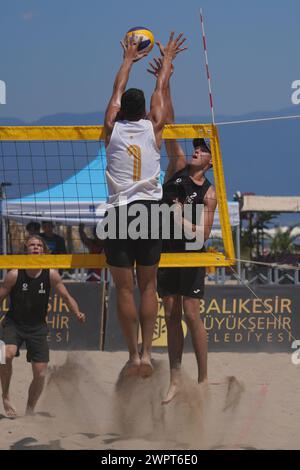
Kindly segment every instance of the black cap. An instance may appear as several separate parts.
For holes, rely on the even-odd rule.
[[[197,138],[193,139],[193,147],[196,148],[201,146],[205,147],[208,152],[211,153],[211,151],[209,143],[207,139],[201,138]]]

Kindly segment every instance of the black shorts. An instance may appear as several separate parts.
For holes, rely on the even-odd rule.
[[[11,320],[5,319],[2,326],[2,339],[6,345],[13,345],[17,346],[17,352],[16,356],[20,356],[20,347],[25,343],[27,351],[27,362],[44,363],[49,363],[49,348],[47,338],[48,332],[48,328],[46,324],[37,326],[27,327],[20,326]]]
[[[159,268],[157,275],[157,289],[160,298],[173,295],[181,295],[187,297],[201,299],[204,294],[205,268],[191,267],[186,268]]]
[[[157,205],[158,201],[135,201],[127,205],[127,210],[132,204],[139,203],[146,207],[148,212],[148,230],[146,234],[146,238],[131,239],[127,233],[127,239],[122,239],[118,238],[119,234],[116,234],[117,238],[107,238],[104,242],[104,250],[108,265],[115,267],[133,267],[135,263],[142,266],[153,266],[159,263],[162,247],[162,241],[159,239],[151,239],[151,207],[153,204]],[[131,222],[136,218],[128,215],[126,232]],[[112,209],[116,211],[116,222],[118,227],[119,219],[119,208]]]
[[[117,267],[131,267],[135,264],[145,266],[152,266],[159,263],[162,246],[161,240],[146,240],[142,239],[134,240],[127,239],[123,240],[111,240],[107,239],[104,243],[104,249],[107,261],[110,266]]]

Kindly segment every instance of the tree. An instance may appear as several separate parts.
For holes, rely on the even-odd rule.
[[[293,231],[295,227],[299,226],[299,224],[295,224],[287,228],[289,229],[284,230],[280,227],[276,227],[275,233],[273,236],[268,234],[267,233],[267,237],[271,240],[270,249],[271,255],[277,256],[284,254],[291,254],[300,253],[300,245],[294,243],[299,236],[299,234],[292,235],[292,231]]]
[[[264,240],[266,236],[265,230],[269,228],[269,224],[278,216],[278,213],[266,211],[267,212],[258,212],[256,213],[250,212],[243,215],[242,219],[248,221],[247,227],[241,231],[241,249],[245,256],[251,259],[253,253],[253,249],[256,248],[256,252],[255,257],[258,258],[263,251],[264,245]]]
[[[265,229],[269,229],[269,225],[275,218],[279,217],[277,212],[266,211],[264,212],[257,212],[256,217],[254,224],[253,224],[255,244],[256,246],[256,257],[258,258],[264,251],[264,247]]]

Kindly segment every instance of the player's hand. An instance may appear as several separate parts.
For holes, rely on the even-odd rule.
[[[182,209],[183,209],[183,204],[180,202],[178,198],[174,198],[176,199],[173,199],[173,203],[177,205]]]
[[[81,323],[85,323],[86,319],[86,315],[84,313],[80,312],[77,315],[76,313],[77,320]]]
[[[157,46],[158,45],[160,52],[162,56],[171,56],[172,60],[176,57],[178,53],[182,52],[188,48],[186,47],[181,47],[187,39],[183,37],[183,33],[179,34],[175,40],[174,37],[174,32],[171,32],[168,44],[164,47],[160,42],[161,41],[156,41]]]
[[[124,39],[120,42],[123,49],[123,56],[124,60],[127,59],[132,60],[132,62],[136,62],[148,55],[149,51],[145,50],[139,51],[138,48],[143,39],[142,36],[138,36],[134,35],[132,36],[124,38]]]
[[[152,62],[150,60],[149,64],[150,68],[147,69],[148,72],[152,74],[157,78],[157,77],[162,66],[162,64],[163,62],[161,57],[157,58],[154,58]],[[173,72],[174,70],[174,66],[172,62],[171,67],[171,76]]]

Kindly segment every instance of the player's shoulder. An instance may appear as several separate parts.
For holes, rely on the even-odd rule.
[[[207,180],[209,187],[208,185],[207,193],[211,193],[212,195],[212,193],[216,194],[216,191],[214,185],[208,180]]]
[[[19,270],[17,269],[12,269],[8,271],[7,276],[13,278],[17,278],[18,276]]]
[[[54,269],[49,269],[49,276],[51,281],[59,281],[61,278],[59,273],[58,270]]]
[[[51,268],[48,270],[50,275],[55,275],[59,274],[59,271],[57,269]]]
[[[8,272],[5,277],[5,281],[11,284],[14,284],[17,280],[19,272],[19,270],[17,269],[13,269],[9,271]]]

